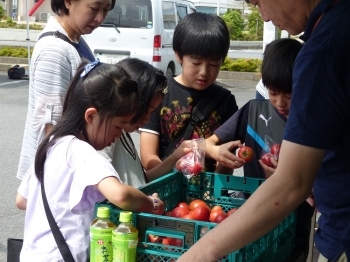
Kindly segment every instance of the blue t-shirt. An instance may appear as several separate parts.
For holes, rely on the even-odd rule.
[[[285,131],[284,139],[298,144],[327,150],[326,154],[316,179],[313,190],[317,207],[321,214],[319,221],[319,228],[316,233],[315,239],[316,245],[321,254],[331,261],[335,261],[345,250],[348,260],[350,257],[350,48],[350,1],[341,0],[333,6],[334,0],[322,0],[311,13],[303,38],[306,42],[296,60],[293,75],[293,89],[290,114]],[[323,14],[317,25],[317,20]]]

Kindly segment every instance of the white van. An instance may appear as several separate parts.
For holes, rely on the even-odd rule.
[[[194,4],[192,2],[184,0],[117,0],[114,9],[108,12],[108,15],[101,26],[88,35],[85,35],[84,38],[96,57],[102,62],[109,63],[115,63],[124,58],[129,57],[134,57],[145,61],[160,69],[166,74],[181,74],[181,65],[176,61],[172,46],[172,41],[175,28],[179,21],[187,15],[196,11]]]

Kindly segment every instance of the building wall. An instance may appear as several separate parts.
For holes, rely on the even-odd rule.
[[[49,0],[45,0],[34,13],[29,19],[30,21],[41,22],[47,22],[45,21],[40,21],[39,18],[40,13],[43,12],[50,13],[48,14],[54,15],[54,14],[51,9],[51,1]],[[18,0],[18,20],[21,21],[25,21],[26,19],[26,1],[28,1],[28,12],[30,11],[32,7],[36,4],[34,1],[35,0]]]
[[[196,7],[197,11],[201,12],[210,13],[217,13],[217,10],[219,5],[220,15],[225,13],[228,9],[240,9],[238,10],[248,9],[246,4],[245,1],[237,0],[191,0],[194,4]]]
[[[243,1],[239,0],[191,0],[194,4],[199,12],[210,13],[217,13],[217,9],[219,4],[220,15],[226,13],[227,9],[237,9],[244,10],[245,14],[248,10],[247,4]],[[26,11],[25,12],[26,5],[26,1],[28,1],[28,12],[35,4],[34,0],[18,0],[18,18],[20,22],[26,20],[26,15],[25,17]],[[39,16],[40,12],[46,12],[54,15],[51,9],[50,0],[45,0],[43,3],[30,18],[30,21],[34,21],[39,22]]]

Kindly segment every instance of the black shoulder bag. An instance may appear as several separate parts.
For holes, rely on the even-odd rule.
[[[163,160],[169,156],[176,148],[176,145],[182,140],[180,139],[186,140],[190,139],[192,135],[194,128],[196,124],[205,120],[209,115],[217,106],[222,100],[230,94],[230,91],[220,86],[216,86],[219,88],[212,88],[206,92],[200,100],[193,109],[192,112],[191,118],[186,128],[184,128],[182,132],[173,140],[169,144],[167,148],[165,149],[164,154]]]
[[[69,248],[57,224],[55,221],[47,201],[46,195],[44,187],[44,180],[42,180],[41,185],[42,197],[44,205],[46,215],[53,235],[58,247],[61,254],[65,262],[73,262],[75,261]]]
[[[21,66],[17,65],[14,66],[8,69],[7,74],[8,72],[8,78],[11,79],[22,79],[25,75],[25,68]]]

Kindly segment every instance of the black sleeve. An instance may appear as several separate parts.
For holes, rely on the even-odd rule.
[[[159,133],[157,134],[161,134],[160,119],[160,112],[162,103],[160,103],[158,107],[151,113],[150,121],[145,124],[145,125],[141,127],[141,130],[144,129],[150,130]]]

